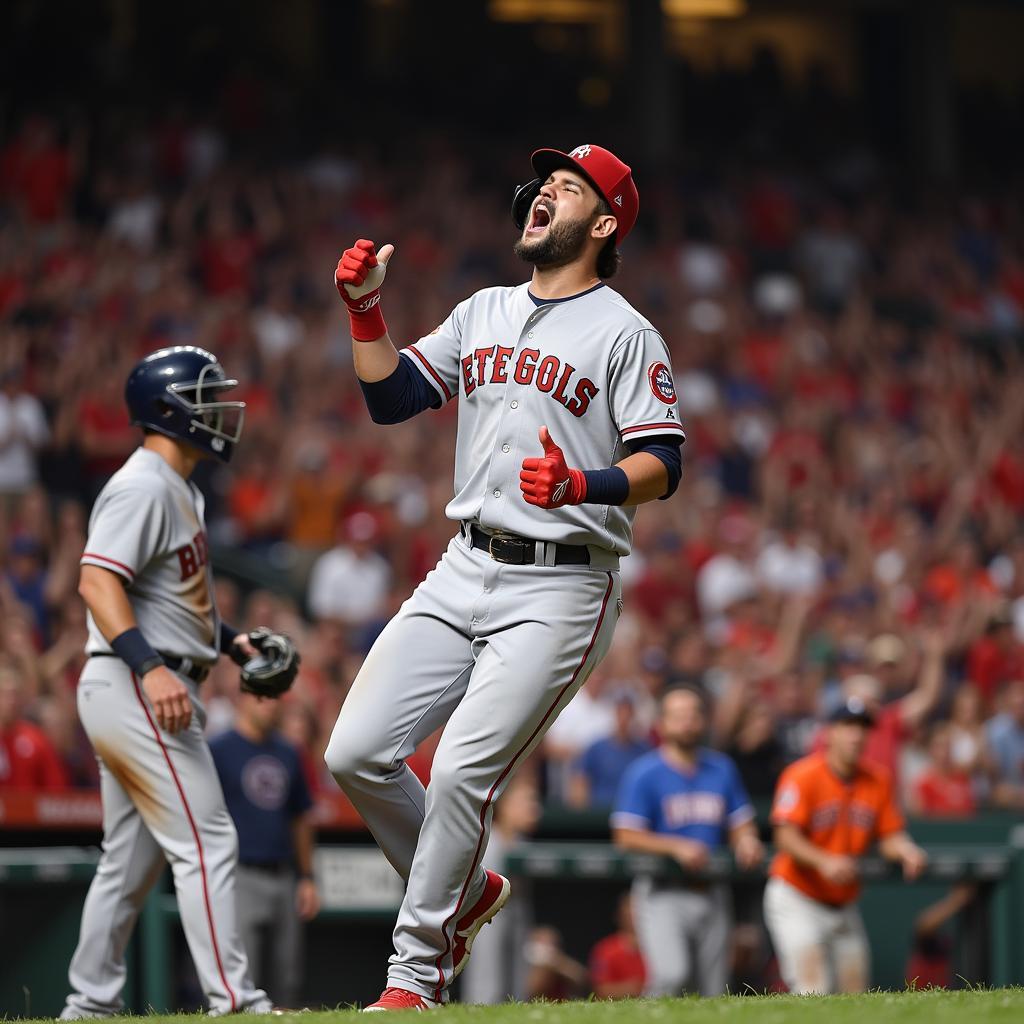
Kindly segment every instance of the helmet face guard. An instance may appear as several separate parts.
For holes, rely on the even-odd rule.
[[[213,354],[197,346],[174,346],[153,352],[136,365],[125,383],[125,398],[133,424],[184,442],[223,462],[228,462],[243,430],[245,402],[224,400],[223,393],[238,385],[235,379],[227,379],[221,365]]]
[[[240,439],[244,425],[245,403],[241,401],[218,401],[218,393],[237,386],[238,380],[224,378],[219,364],[210,363],[201,369],[198,381],[170,383],[166,389],[168,395],[188,414],[190,431],[201,431],[207,436],[200,446],[227,461],[231,449]]]

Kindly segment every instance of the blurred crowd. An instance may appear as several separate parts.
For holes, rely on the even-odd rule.
[[[654,698],[670,683],[698,685],[713,703],[710,743],[731,752],[753,797],[768,797],[782,768],[820,743],[820,722],[841,700],[858,695],[878,712],[869,752],[896,773],[905,806],[917,814],[970,816],[985,807],[1024,808],[1024,381],[1024,207],[1019,194],[902,192],[868,156],[854,153],[822,169],[763,163],[699,173],[691,166],[637,171],[642,215],[613,285],[658,326],[668,343],[688,436],[679,493],[638,512],[633,553],[623,564],[625,607],[610,655],[552,729],[542,750],[544,800],[580,807],[608,807],[625,766],[654,744]],[[0,785],[46,788],[96,785],[95,763],[75,719],[74,688],[86,634],[76,575],[92,498],[140,439],[121,406],[124,377],[137,358],[165,344],[201,344],[219,355],[248,405],[245,435],[230,468],[203,467],[212,548],[228,569],[216,594],[223,617],[238,626],[268,623],[298,637],[304,662],[281,728],[301,749],[314,793],[334,789],[320,758],[346,690],[376,633],[432,565],[456,528],[442,516],[451,492],[455,405],[392,428],[371,423],[353,373],[346,320],[330,276],[340,251],[359,236],[396,244],[383,303],[397,343],[425,335],[463,298],[481,286],[522,281],[528,270],[514,260],[507,197],[528,172],[529,143],[486,152],[452,138],[409,140],[415,161],[354,144],[256,162],[235,151],[230,131],[217,121],[171,109],[161,118],[56,121],[28,115],[0,144]],[[231,724],[237,671],[226,663],[205,684],[211,732]]]

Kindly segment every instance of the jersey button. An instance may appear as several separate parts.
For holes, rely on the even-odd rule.
[[[494,489],[492,493],[493,493],[493,497],[498,498],[500,498],[501,494],[501,493],[500,489]]]
[[[506,443],[502,445],[501,451],[504,453],[508,453],[510,450],[510,445]]]
[[[510,403],[510,407],[514,410],[517,409],[519,404],[518,401],[514,400]]]

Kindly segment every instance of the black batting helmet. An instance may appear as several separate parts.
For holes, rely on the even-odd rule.
[[[212,353],[196,346],[175,346],[158,350],[141,360],[130,373],[125,386],[125,398],[133,424],[185,442],[225,462],[229,461],[243,428],[245,403],[240,401],[222,401],[219,396],[237,385],[237,380],[227,378],[221,365]]]

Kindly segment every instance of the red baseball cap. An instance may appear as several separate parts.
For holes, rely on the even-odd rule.
[[[616,241],[621,243],[633,227],[638,214],[639,200],[638,193],[629,167],[608,150],[596,145],[584,144],[577,147],[568,153],[553,149],[539,149],[533,153],[531,159],[534,170],[543,183],[553,171],[560,169],[572,169],[581,173],[608,203],[618,222]]]

